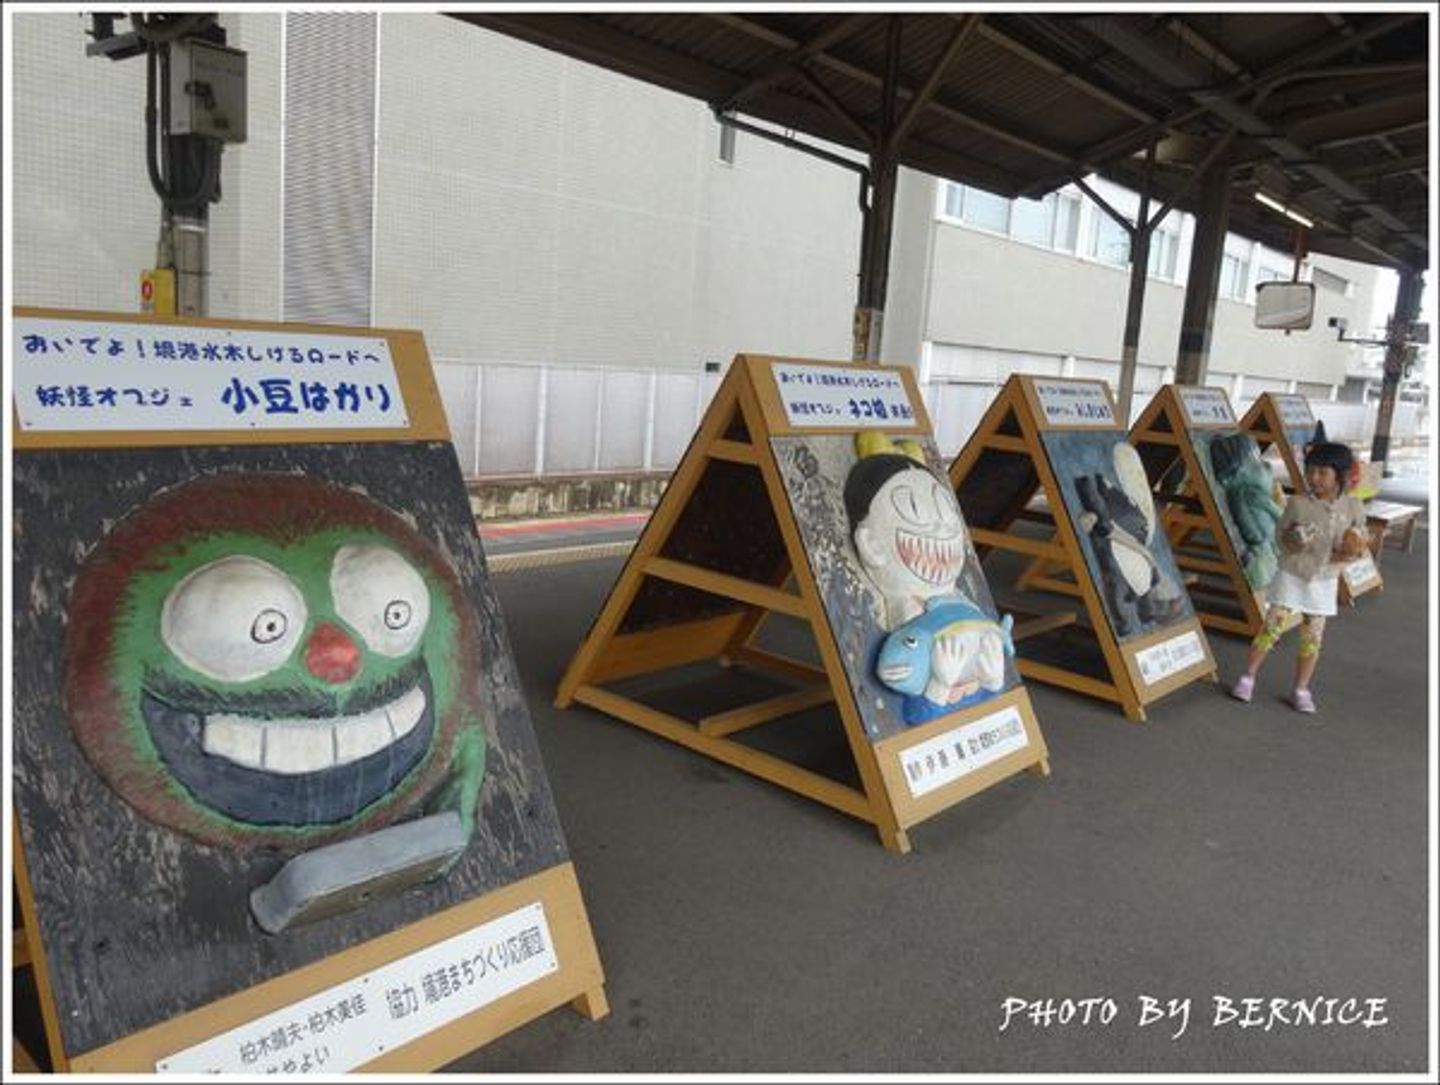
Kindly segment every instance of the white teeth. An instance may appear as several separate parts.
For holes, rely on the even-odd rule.
[[[267,771],[282,774],[293,774],[311,772],[330,767],[335,763],[334,726],[322,722],[301,720],[274,720],[264,726],[264,762],[262,767]]]
[[[264,730],[239,717],[227,716],[212,716],[205,723],[203,746],[206,753],[213,754],[251,768],[261,768],[263,763],[264,739]]]
[[[419,722],[423,715],[426,703],[423,691],[416,687],[386,707],[390,725],[397,739],[409,733]]]
[[[342,765],[359,759],[387,746],[393,739],[385,710],[378,709],[361,717],[353,717],[343,725],[338,725],[334,728],[336,761]]]
[[[940,539],[899,533],[897,550],[902,561],[916,575],[928,583],[935,584],[950,584],[958,577],[963,559],[959,539]]]
[[[390,703],[360,715],[325,720],[309,719],[262,719],[229,714],[215,714],[205,719],[202,745],[205,752],[247,767],[282,775],[292,775],[318,771],[357,761],[383,748],[412,731],[422,718],[427,704],[423,690],[417,686]]]

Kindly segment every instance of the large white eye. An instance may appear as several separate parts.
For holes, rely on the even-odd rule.
[[[917,501],[914,489],[910,485],[901,484],[892,489],[890,496],[893,507],[903,522],[913,526],[922,526],[927,522]]]
[[[337,552],[332,568],[330,581],[337,614],[352,628],[362,636],[369,647],[381,655],[396,657],[406,654],[418,643],[427,625],[430,612],[430,596],[423,578],[406,560],[393,550],[375,545],[346,545]]]
[[[308,612],[302,595],[290,578],[270,564],[252,557],[236,555],[214,561],[190,573],[173,588],[161,607],[161,635],[166,646],[186,666],[213,679],[230,682],[244,682],[267,674],[288,660],[305,627]]]
[[[954,526],[960,524],[961,520],[958,504],[953,492],[941,485],[937,480],[932,483],[932,496],[940,523],[949,526]]]

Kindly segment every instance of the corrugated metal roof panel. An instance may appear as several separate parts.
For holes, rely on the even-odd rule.
[[[931,102],[917,116],[899,156],[907,166],[1006,194],[1037,194],[1094,168],[1123,183],[1139,184],[1137,152],[1166,134],[1182,134],[1203,146],[1231,126],[1239,126],[1235,224],[1275,248],[1289,248],[1289,221],[1273,222],[1253,210],[1254,163],[1269,162],[1288,186],[1316,188],[1308,160],[1321,161],[1340,182],[1320,181],[1332,202],[1318,201],[1333,219],[1317,228],[1312,248],[1355,259],[1422,264],[1428,261],[1429,165],[1381,180],[1364,175],[1376,158],[1399,161],[1427,155],[1428,116],[1407,105],[1403,73],[1382,69],[1375,77],[1351,75],[1358,68],[1397,64],[1423,67],[1415,81],[1428,88],[1428,43],[1421,12],[1314,12],[1288,9],[1264,12],[987,12],[944,75]],[[476,13],[457,16],[722,106],[738,101],[741,112],[865,152],[880,117],[891,28],[900,30],[898,117],[974,12],[740,12],[560,14]],[[1184,187],[1186,172],[1173,164],[1155,173],[1158,198]],[[1362,207],[1343,176],[1348,169],[1364,180]],[[808,75],[783,65],[801,56]],[[1316,147],[1291,137],[1292,132],[1315,137]],[[1195,185],[1179,202],[1192,210]],[[1340,142],[1319,138],[1328,132],[1347,136]],[[1352,147],[1346,123],[1360,133]]]

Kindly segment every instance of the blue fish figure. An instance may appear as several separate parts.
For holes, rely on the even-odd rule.
[[[917,724],[991,697],[1005,688],[1005,659],[1015,654],[1011,632],[1013,621],[1009,614],[997,623],[962,595],[949,595],[928,600],[925,612],[893,630],[882,643],[875,667],[876,677],[887,687],[905,696],[903,714],[906,724]],[[943,684],[938,674],[937,655],[958,656],[959,671]]]

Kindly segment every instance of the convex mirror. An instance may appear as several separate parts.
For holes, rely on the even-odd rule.
[[[1257,328],[1293,330],[1306,330],[1311,326],[1314,308],[1315,288],[1313,283],[1288,281],[1269,281],[1257,285],[1254,323]]]

